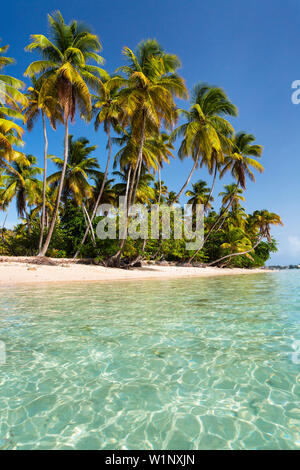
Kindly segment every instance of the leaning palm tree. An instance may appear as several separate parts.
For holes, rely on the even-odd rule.
[[[91,95],[88,87],[92,87],[97,92],[102,86],[101,78],[106,75],[102,68],[89,64],[90,59],[99,64],[104,61],[99,54],[101,47],[98,37],[90,32],[86,26],[74,20],[70,24],[66,24],[60,12],[56,12],[53,16],[48,16],[52,41],[43,35],[31,35],[32,42],[25,49],[29,51],[37,51],[43,59],[31,63],[25,72],[25,76],[33,77],[39,75],[42,82],[39,98],[39,106],[43,107],[49,96],[57,100],[63,111],[65,127],[64,148],[64,160],[55,208],[47,237],[43,247],[39,254],[43,256],[46,254],[53,232],[59,208],[60,201],[63,188],[68,156],[68,138],[69,120],[74,121],[77,105],[81,114],[89,118],[92,110]]]
[[[260,211],[255,211],[252,216],[251,224],[257,231],[256,242],[250,247],[246,249],[246,245],[244,250],[240,245],[238,250],[210,263],[208,266],[219,263],[219,262],[229,258],[244,255],[248,256],[250,252],[254,250],[261,242],[265,237],[270,244],[272,241],[270,231],[270,225],[284,225],[279,215],[270,212],[266,210]],[[225,248],[230,248],[232,252],[233,247],[225,246]]]
[[[41,87],[43,83],[42,79],[38,80],[34,77],[31,78],[32,83],[30,87],[28,87],[26,95],[28,100],[28,103],[25,109],[24,115],[26,120],[27,128],[30,132],[32,130],[35,122],[41,114],[44,139],[44,161],[43,184],[43,190],[40,228],[39,251],[40,252],[42,248],[46,215],[46,201],[47,179],[47,169],[48,147],[48,141],[46,125],[46,116],[48,119],[53,129],[56,130],[56,122],[58,121],[63,123],[63,117],[61,109],[54,97],[50,96],[44,100],[42,107],[39,106],[39,98]]]
[[[264,170],[263,166],[253,157],[259,158],[262,154],[263,149],[261,145],[253,144],[255,137],[251,134],[247,134],[243,131],[234,135],[232,139],[232,147],[225,159],[224,166],[219,177],[223,177],[226,172],[231,171],[231,173],[236,179],[236,191],[237,193],[240,187],[246,190],[246,176],[248,176],[250,180],[255,182],[255,177],[251,169],[251,167],[262,173]],[[222,210],[219,217],[206,236],[205,241],[209,238],[210,234],[214,231],[224,217],[228,212],[234,200],[235,194],[234,192],[226,205]]]
[[[245,201],[243,194],[243,189],[239,188],[237,184],[234,183],[224,186],[225,191],[219,193],[219,196],[222,196],[222,205],[219,216],[214,221],[209,229],[207,234],[204,239],[204,245],[211,234],[213,230],[219,231],[223,226],[226,220],[226,215],[231,205],[235,208],[239,206],[240,201]],[[188,262],[192,262],[200,250],[200,247],[190,258]]]
[[[174,140],[183,135],[183,139],[178,154],[181,160],[188,156],[192,157],[194,163],[186,181],[176,196],[176,200],[178,200],[189,183],[195,170],[200,162],[200,158],[202,158],[202,165],[204,163],[210,168],[212,168],[212,158],[216,164],[224,161],[224,150],[228,150],[230,143],[228,137],[234,132],[230,123],[226,120],[224,116],[237,116],[237,109],[235,105],[231,103],[225,92],[220,88],[207,85],[207,84],[200,83],[194,87],[189,111],[184,110],[180,110],[181,114],[187,121],[172,132],[172,139]]]

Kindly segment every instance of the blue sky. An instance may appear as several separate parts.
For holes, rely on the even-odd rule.
[[[265,173],[257,176],[256,184],[249,182],[246,194],[246,210],[251,211],[264,208],[282,215],[285,227],[273,229],[273,233],[280,244],[279,252],[272,257],[272,263],[300,263],[299,177],[300,173],[300,105],[293,105],[291,101],[291,83],[300,78],[299,52],[298,48],[300,33],[300,2],[296,0],[212,0],[208,1],[196,0],[142,0],[113,1],[91,0],[56,1],[12,0],[1,7],[2,14],[1,31],[2,45],[10,44],[9,55],[16,58],[17,64],[6,69],[7,73],[21,78],[26,67],[36,56],[24,52],[24,47],[33,33],[47,33],[47,13],[60,9],[66,21],[76,18],[89,24],[100,37],[107,70],[112,73],[123,62],[121,51],[123,46],[134,48],[141,39],[156,38],[168,52],[176,53],[182,61],[182,73],[190,90],[196,82],[203,81],[223,87],[231,99],[239,107],[239,117],[232,122],[237,130],[244,130],[255,135],[258,143],[264,145],[263,162]],[[70,130],[76,137],[87,136],[93,144],[98,144],[97,154],[103,169],[106,156],[104,135],[102,131],[95,132],[92,125],[88,126],[78,120]],[[191,161],[181,162],[177,160],[163,170],[163,178],[171,190],[179,189],[191,165]],[[25,152],[35,154],[41,163],[43,141],[40,122],[33,131],[25,136],[26,145]],[[56,132],[49,131],[49,154],[62,155],[63,129]],[[204,170],[198,170],[193,179],[210,179]],[[215,195],[222,189],[222,185],[232,181],[229,176],[217,184]],[[7,219],[10,225],[15,222],[15,214],[12,208]]]

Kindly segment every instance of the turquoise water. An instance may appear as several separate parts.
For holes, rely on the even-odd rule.
[[[300,448],[300,354],[298,360],[295,342],[300,340],[300,271],[216,278],[163,281],[123,282],[119,283],[0,288],[0,339],[6,343],[6,363],[0,366],[0,449],[286,449]]]

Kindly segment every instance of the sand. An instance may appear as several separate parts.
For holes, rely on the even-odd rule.
[[[265,269],[254,269],[226,268],[206,267],[208,268],[173,266],[149,265],[138,268],[133,268],[129,270],[113,268],[107,268],[102,266],[66,263],[64,260],[54,260],[60,265],[37,265],[29,263],[25,258],[22,262],[1,260],[0,256],[0,286],[25,284],[74,282],[109,281],[159,279],[167,279],[235,275],[241,275],[263,273],[269,272]]]

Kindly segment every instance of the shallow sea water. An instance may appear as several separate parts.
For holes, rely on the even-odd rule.
[[[300,272],[281,273],[175,280],[6,287],[0,288],[0,340],[6,344],[6,363],[0,366],[0,449],[290,449],[300,448],[300,355],[296,351],[300,342]]]

